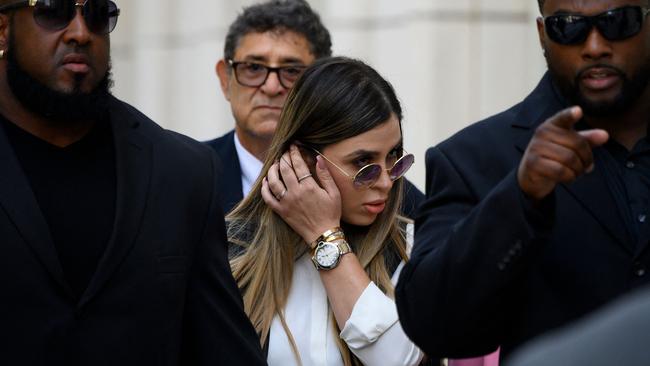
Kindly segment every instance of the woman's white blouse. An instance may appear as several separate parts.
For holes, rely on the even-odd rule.
[[[356,356],[366,365],[379,365],[383,366],[400,365],[417,365],[423,356],[420,350],[407,338],[400,325],[394,301],[383,293],[372,281],[356,302],[351,315],[341,332],[340,336]],[[327,294],[318,273],[308,255],[304,255],[295,262],[292,285],[285,310],[285,319],[298,348],[303,366],[325,366],[344,365],[336,343],[334,321],[329,314]],[[268,356],[267,360],[269,365],[299,365],[292,350],[286,333],[277,315],[273,320],[270,331]],[[397,281],[403,262],[393,276],[393,284]]]

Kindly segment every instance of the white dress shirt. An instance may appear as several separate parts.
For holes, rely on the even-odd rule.
[[[234,141],[241,169],[242,192],[244,197],[249,193],[254,183],[258,177],[263,167],[263,162],[260,161],[241,145],[236,133],[234,133]]]
[[[417,365],[423,356],[420,350],[407,338],[400,325],[394,300],[386,296],[372,281],[366,288],[356,303],[350,317],[339,335],[335,334],[334,322],[330,315],[328,298],[318,272],[311,261],[309,254],[305,254],[296,261],[292,279],[292,284],[284,311],[285,319],[298,348],[303,366],[343,366],[343,361],[336,344],[336,336],[340,336],[356,356],[366,365],[379,365],[383,366],[400,365]],[[277,314],[271,324],[267,364],[281,366],[298,365],[287,336]],[[396,283],[403,264],[402,262],[391,279]]]

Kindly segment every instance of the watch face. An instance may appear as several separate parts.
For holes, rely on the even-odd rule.
[[[327,268],[334,266],[337,262],[339,258],[340,253],[338,247],[330,243],[321,242],[315,253],[316,260],[320,266]]]

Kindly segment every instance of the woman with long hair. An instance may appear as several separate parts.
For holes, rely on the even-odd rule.
[[[407,337],[399,324],[393,298],[393,290],[401,264],[407,260],[407,226],[413,223],[399,215],[403,175],[413,163],[413,155],[404,152],[401,124],[402,113],[400,104],[391,85],[369,66],[357,60],[339,57],[321,60],[310,66],[295,84],[286,102],[261,174],[250,193],[227,218],[231,245],[231,267],[242,293],[245,309],[259,335],[270,365],[417,365],[423,355]]]

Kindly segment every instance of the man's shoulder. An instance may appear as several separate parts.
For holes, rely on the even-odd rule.
[[[516,121],[516,117],[522,107],[523,101],[504,111],[469,125],[442,142],[437,147],[442,150],[453,149],[460,146],[467,147],[474,146],[478,147],[506,140],[508,135],[508,131],[512,128],[513,122]]]
[[[235,151],[234,136],[234,130],[232,130],[217,138],[203,142],[208,146],[212,148],[215,151],[221,156],[225,155],[229,152]]]
[[[474,123],[466,127],[438,145],[441,150],[452,149],[459,147],[464,149],[485,147],[491,149],[497,148],[520,137],[520,134],[535,129],[538,125],[564,107],[563,102],[554,90],[550,77],[547,73],[540,81],[534,90],[520,102],[499,113]]]
[[[125,127],[128,129],[134,129],[138,135],[145,139],[154,146],[155,151],[163,152],[166,155],[181,158],[185,156],[192,158],[197,158],[200,156],[210,156],[211,152],[207,147],[192,138],[177,132],[165,129],[156,123],[136,108],[129,104],[116,98],[113,98],[111,112],[114,115],[110,118],[116,123],[119,123],[121,127]]]

